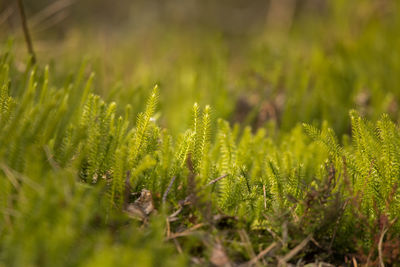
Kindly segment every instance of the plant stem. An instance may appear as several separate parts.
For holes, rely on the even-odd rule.
[[[35,64],[36,62],[36,57],[34,52],[33,45],[31,39],[31,38],[27,24],[27,21],[24,6],[22,0],[17,0],[19,12],[20,14],[22,25],[25,39],[28,51],[32,58],[32,63]]]

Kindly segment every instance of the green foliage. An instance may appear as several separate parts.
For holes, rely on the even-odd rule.
[[[86,61],[77,69],[76,64],[66,65],[76,70],[72,74],[61,67],[63,59],[43,68],[16,58],[11,44],[0,57],[0,266],[184,266],[192,263],[204,265],[214,261],[213,256],[225,253],[231,265],[246,263],[272,243],[277,246],[256,263],[274,266],[280,263],[303,263],[314,261],[327,261],[339,265],[354,257],[360,263],[377,263],[380,259],[389,264],[397,264],[400,233],[400,136],[398,122],[399,84],[398,21],[398,4],[392,3],[393,14],[364,16],[354,12],[356,4],[332,1],[325,17],[320,17],[313,33],[300,27],[308,24],[306,19],[298,21],[289,35],[272,43],[262,35],[244,44],[244,58],[230,61],[228,45],[223,38],[212,36],[204,39],[184,40],[185,35],[173,34],[153,50],[151,64],[139,60],[134,70],[113,51],[110,56],[118,74],[114,75],[94,61]],[[148,52],[130,47],[121,53],[144,59]],[[160,55],[178,43],[182,49],[164,62]],[[132,79],[141,86],[122,83],[109,88],[115,76]],[[301,241],[307,241],[299,254],[286,258]],[[327,29],[333,34],[329,41],[316,39]],[[360,6],[372,14],[375,8],[361,1]],[[147,90],[154,81],[160,81],[161,89]],[[150,191],[151,201],[143,202],[142,195]],[[343,21],[341,11],[355,15]],[[200,43],[197,50],[191,47],[196,40]],[[148,213],[142,205],[152,204]],[[97,78],[87,70],[96,70]]]
[[[336,247],[344,255],[355,248],[343,239],[352,231],[355,238],[367,241],[361,245],[361,249],[371,249],[377,222],[384,216],[389,223],[398,217],[400,208],[398,183],[400,155],[400,138],[398,126],[385,115],[375,123],[365,120],[355,111],[350,112],[352,127],[352,143],[343,146],[326,123],[321,130],[310,125],[298,126],[278,137],[269,136],[263,127],[253,133],[250,127],[242,129],[237,125],[232,128],[228,122],[220,119],[215,133],[211,134],[211,117],[209,105],[202,111],[198,103],[193,106],[191,127],[176,139],[158,125],[156,115],[158,96],[157,86],[151,93],[144,112],[139,114],[134,125],[128,108],[124,118],[117,114],[117,103],[107,103],[90,91],[93,74],[85,85],[81,84],[83,70],[79,71],[77,78],[62,88],[54,89],[49,82],[49,67],[42,70],[33,66],[24,92],[19,96],[12,97],[9,92],[11,63],[2,58],[2,89],[0,97],[2,132],[0,136],[1,148],[1,207],[2,211],[1,230],[2,262],[19,266],[32,264],[49,265],[66,265],[94,261],[124,264],[137,257],[143,264],[153,265],[157,260],[155,254],[170,250],[168,245],[155,245],[163,236],[146,237],[144,241],[138,241],[136,223],[130,222],[132,240],[127,241],[121,235],[111,237],[114,228],[124,221],[122,212],[132,203],[132,195],[144,189],[150,190],[156,208],[161,207],[161,195],[165,195],[168,209],[181,204],[191,191],[193,203],[204,220],[211,217],[207,213],[220,211],[243,219],[248,230],[252,232],[265,227],[276,233],[284,234],[282,223],[291,222],[289,229],[312,234],[323,243],[330,239],[330,247]],[[77,247],[71,246],[84,232],[94,236]],[[124,258],[115,258],[113,253],[126,253],[127,246],[138,247]],[[41,220],[48,226],[36,229],[33,235],[28,233],[33,225],[38,225]],[[163,226],[147,226],[148,231],[162,231]],[[357,203],[358,209],[342,204],[350,201]],[[101,245],[102,257],[95,256],[96,247]],[[29,236],[21,245],[17,242],[24,234]],[[150,220],[163,218],[163,214],[150,216]],[[399,229],[398,223],[387,225],[383,226]],[[142,242],[149,243],[150,251],[142,247]],[[361,233],[357,227],[364,222]],[[45,233],[49,228],[53,229],[50,235]],[[208,211],[202,205],[210,206]]]

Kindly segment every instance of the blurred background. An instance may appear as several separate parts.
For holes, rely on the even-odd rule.
[[[300,122],[317,123],[326,119],[340,135],[350,133],[348,111],[357,108],[364,116],[374,119],[380,117],[381,113],[387,113],[395,120],[399,119],[398,105],[400,98],[400,3],[395,0],[251,0],[120,0],[116,1],[96,0],[24,0],[30,30],[39,66],[50,64],[53,83],[62,87],[83,61],[88,62],[87,71],[96,73],[94,90],[109,101],[117,101],[122,113],[126,104],[132,105],[132,112],[136,113],[143,109],[144,101],[154,84],[160,84],[162,116],[159,123],[177,133],[185,129],[190,118],[190,109],[194,102],[211,105],[214,116],[255,127],[267,126],[272,135],[278,129],[290,129]],[[2,49],[12,40],[17,70],[23,72],[27,56],[16,0],[0,0],[0,40]]]
[[[135,30],[162,25],[190,28],[201,28],[221,31],[226,34],[237,35],[248,34],[253,31],[264,27],[266,23],[290,27],[292,20],[305,15],[315,14],[322,15],[327,11],[327,0],[256,0],[252,1],[238,0],[222,0],[218,1],[208,0],[154,0],[150,1],[142,0],[121,0],[114,2],[103,0],[87,0],[83,1],[71,0],[24,0],[27,9],[32,16],[32,27],[38,26],[39,22],[44,26],[57,26],[57,30],[66,29],[84,24],[90,24],[104,29],[117,30],[113,27],[128,27]],[[9,8],[15,11],[17,1],[2,1],[1,7],[3,12]],[[8,26],[15,26],[19,25],[18,18],[9,14],[8,18],[1,18],[7,21]]]

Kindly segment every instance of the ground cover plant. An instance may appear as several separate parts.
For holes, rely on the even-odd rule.
[[[141,83],[133,84],[127,74],[131,62],[122,58],[128,54],[138,59],[149,51],[132,52],[122,46],[111,54],[115,62],[106,64],[107,57],[84,59],[69,52],[57,61],[49,61],[39,52],[34,59],[22,53],[17,39],[9,38],[0,45],[0,266],[350,266],[395,266],[400,264],[400,135],[398,123],[399,79],[399,35],[395,34],[399,25],[399,5],[394,0],[382,5],[361,0],[357,5],[340,1],[330,4],[326,17],[317,19],[322,23],[310,32],[308,19],[300,19],[288,38],[275,33],[271,37],[249,36],[247,42],[240,44],[243,59],[228,57],[227,38],[207,33],[194,51],[190,49],[198,40],[182,29],[168,31],[152,51],[154,63],[139,60],[130,78]],[[327,41],[317,36],[328,29],[335,36]],[[311,47],[305,45],[303,37],[315,38]],[[161,59],[164,54],[172,57],[173,66]],[[170,47],[181,47],[179,55],[169,52]],[[94,55],[103,49],[91,44]]]

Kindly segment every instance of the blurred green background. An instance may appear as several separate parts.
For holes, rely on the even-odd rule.
[[[154,84],[159,84],[161,92],[162,125],[170,128],[173,134],[179,132],[186,127],[190,116],[190,109],[194,102],[211,105],[214,117],[220,117],[256,128],[268,124],[274,129],[290,129],[300,122],[319,124],[323,119],[329,121],[339,135],[349,133],[348,110],[357,109],[362,115],[375,119],[385,112],[398,121],[398,106],[400,98],[400,66],[399,1],[387,0],[330,1],[326,0],[272,0],[266,1],[224,0],[220,1],[180,0],[161,1],[127,0],[112,1],[98,0],[75,1],[71,0],[25,0],[29,26],[32,34],[39,65],[49,64],[56,74],[53,82],[63,85],[68,78],[68,74],[76,72],[76,66],[86,58],[89,62],[87,73],[96,72],[95,90],[109,101],[116,101],[121,109],[127,104],[131,104],[133,114],[143,109],[144,101]],[[3,46],[10,37],[14,40],[20,72],[25,68],[26,51],[15,1],[4,1],[0,1],[0,35]]]

